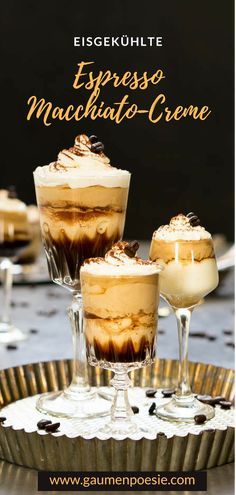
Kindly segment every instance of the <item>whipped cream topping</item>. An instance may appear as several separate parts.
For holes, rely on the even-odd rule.
[[[144,260],[136,255],[134,252],[137,248],[137,243],[134,249],[134,243],[129,243],[125,241],[120,241],[112,246],[112,248],[106,253],[105,258],[91,258],[85,261],[81,268],[81,272],[87,272],[92,274],[117,276],[122,275],[145,275],[157,273],[161,272],[161,267],[156,263],[149,260]]]
[[[99,185],[107,187],[129,187],[130,175],[129,171],[118,169],[110,165],[110,161],[103,151],[95,151],[96,147],[84,133],[75,138],[74,146],[67,150],[65,149],[58,153],[57,161],[41,167],[37,167],[34,173],[35,183],[39,186],[48,186],[67,185],[72,188],[83,187],[87,187],[95,185]]]
[[[189,218],[182,214],[178,214],[177,216],[173,217],[168,225],[161,226],[155,231],[153,235],[153,239],[168,241],[187,240],[196,240],[209,239],[211,238],[211,234],[205,230],[205,228],[199,225],[195,226],[191,225]]]
[[[19,212],[26,211],[26,206],[23,202],[16,198],[13,198],[9,197],[9,191],[3,189],[1,190],[0,191],[0,210],[4,212]]]

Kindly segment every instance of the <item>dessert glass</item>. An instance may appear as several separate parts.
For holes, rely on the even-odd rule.
[[[74,147],[59,153],[58,161],[45,167],[39,167],[34,173],[37,201],[39,207],[42,238],[45,250],[50,276],[53,281],[70,291],[72,295],[72,303],[68,310],[69,317],[72,329],[74,354],[72,383],[63,391],[55,392],[42,395],[38,400],[37,407],[40,411],[58,416],[84,418],[107,414],[111,405],[89,387],[84,335],[83,331],[82,304],[80,281],[80,268],[85,259],[94,256],[104,256],[111,245],[122,237],[123,233],[130,178],[130,173],[110,166],[109,161],[104,155],[102,143],[96,141],[97,137],[81,135],[76,138]]]
[[[88,361],[90,365],[113,371],[114,376],[110,383],[115,388],[115,394],[111,411],[111,421],[99,431],[105,434],[119,436],[128,435],[140,431],[147,431],[144,424],[139,426],[133,419],[133,412],[128,401],[128,389],[131,382],[127,374],[132,370],[151,365],[154,361],[156,346],[157,318],[158,319],[157,311],[159,299],[159,277],[160,267],[156,264],[132,257],[130,262],[129,257],[124,255],[123,247],[130,249],[128,243],[120,242],[105,255],[105,260],[99,259],[87,260],[81,270],[81,282],[84,310],[84,328]]]
[[[178,387],[171,401],[157,408],[157,415],[163,419],[178,421],[192,422],[197,414],[204,414],[208,420],[214,416],[214,408],[197,400],[191,391],[188,366],[188,344],[190,320],[193,309],[198,305],[203,298],[218,286],[218,274],[212,238],[209,233],[199,226],[199,220],[193,213],[188,216],[180,215],[172,219],[169,226],[160,227],[153,235],[150,251],[150,259],[163,264],[164,268],[160,275],[160,294],[170,305],[173,309],[177,320],[179,343],[179,362]]]
[[[30,243],[30,236],[26,205],[15,197],[15,193],[12,191],[0,190],[0,266],[3,290],[3,295],[2,314],[0,320],[0,343],[8,344],[14,342],[25,340],[28,337],[12,323],[10,313],[13,276],[13,262],[17,260],[22,249]]]

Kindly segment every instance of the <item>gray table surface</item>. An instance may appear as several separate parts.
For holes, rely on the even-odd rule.
[[[42,284],[40,285],[15,285],[13,292],[12,318],[15,324],[30,336],[27,340],[19,344],[17,350],[7,350],[5,346],[0,346],[0,368],[6,368],[23,364],[54,359],[70,358],[72,354],[72,344],[69,324],[65,308],[70,304],[71,296],[67,291],[53,284]],[[224,330],[233,330],[234,324],[233,271],[231,271],[223,279],[217,292],[206,298],[205,302],[194,311],[191,326],[191,332],[204,331],[215,336],[215,340],[211,340],[194,337],[190,338],[189,358],[193,361],[199,361],[229,368],[234,366],[234,348],[226,345],[227,340],[232,342],[233,337],[224,335]],[[0,461],[0,495],[13,495],[23,493],[25,495],[37,493],[37,475],[35,471],[16,466]],[[174,315],[170,314],[167,318],[159,318],[159,327],[162,331],[158,338],[158,356],[162,358],[178,358],[178,346],[176,325]],[[230,495],[234,492],[233,487],[233,465],[222,466],[208,471],[208,493]],[[145,256],[147,249],[144,243],[140,252]],[[49,312],[55,310],[50,317],[40,312]],[[32,328],[37,329],[39,333],[29,334]]]

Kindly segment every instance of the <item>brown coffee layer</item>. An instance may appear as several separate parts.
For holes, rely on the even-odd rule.
[[[0,257],[9,257],[9,258],[17,256],[23,248],[24,248],[29,244],[30,240],[26,238],[24,239],[10,241],[6,241],[0,242]]]
[[[110,238],[106,233],[101,234],[97,234],[95,238],[91,238],[85,235],[74,239],[69,238],[63,229],[60,233],[59,239],[52,236],[49,229],[43,236],[43,242],[46,252],[49,271],[51,278],[58,283],[74,290],[80,290],[80,268],[85,259],[92,257],[103,257],[112,244],[120,239],[120,232],[118,231],[113,232],[113,234]]]
[[[173,260],[186,262],[193,261],[201,261],[208,258],[214,258],[214,249],[212,239],[192,240],[165,241],[157,239],[153,239],[151,244],[150,253],[150,259],[153,261],[164,261],[166,264]]]
[[[88,356],[94,355],[95,358],[99,361],[104,361],[114,363],[128,363],[141,362],[148,358],[154,359],[155,355],[155,338],[153,338],[151,342],[144,337],[141,337],[138,350],[134,347],[133,342],[131,338],[125,340],[121,347],[116,346],[112,339],[109,339],[106,345],[101,345],[98,339],[94,338],[92,346],[87,340],[87,352]]]

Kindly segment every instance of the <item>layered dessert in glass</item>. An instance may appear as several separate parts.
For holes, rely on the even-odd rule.
[[[12,190],[0,190],[0,266],[3,289],[3,297],[2,312],[0,320],[0,343],[9,343],[23,340],[27,337],[22,331],[14,326],[11,320],[10,312],[11,298],[11,293],[13,278],[13,262],[17,260],[21,251],[30,243],[30,234],[27,213],[27,207],[23,202],[16,198],[16,193]]]
[[[192,226],[187,216],[181,214],[171,219],[169,225],[161,226],[153,235],[150,251],[150,259],[158,262],[164,264],[165,268],[161,274],[160,280],[162,296],[174,307],[178,308],[185,307],[190,307],[195,305],[218,285],[218,273],[216,267],[216,263],[212,238],[210,233],[199,225]]]
[[[47,166],[37,168],[34,173],[37,201],[40,211],[40,218],[43,241],[46,252],[51,278],[57,283],[75,291],[79,290],[79,273],[81,265],[86,258],[97,256],[103,256],[113,243],[122,238],[124,226],[130,178],[130,173],[124,170],[118,169],[110,165],[110,161],[104,153],[102,143],[94,141],[96,136],[78,135],[75,140],[74,146],[60,152],[56,161]]]
[[[188,367],[188,339],[191,314],[194,308],[203,298],[218,286],[218,273],[211,234],[201,226],[199,218],[192,212],[187,215],[180,214],[170,220],[169,224],[160,227],[154,232],[150,248],[150,260],[161,263],[164,269],[160,274],[160,294],[172,307],[175,313],[177,322],[179,339],[179,362],[178,385],[176,392],[172,400],[166,404],[157,408],[157,415],[163,419],[174,421],[183,421],[192,422],[196,416],[200,414],[207,419],[211,419],[214,415],[214,410],[212,406],[199,402],[191,391]]]
[[[109,250],[104,259],[98,258],[86,260],[81,270],[82,291],[84,312],[84,328],[89,362],[102,362],[110,363],[111,367],[115,367],[115,363],[126,363],[133,367],[147,360],[152,361],[155,355],[157,324],[157,307],[159,299],[158,275],[159,271],[157,265],[133,255],[131,256],[132,250],[128,242],[119,242]]]
[[[36,169],[34,173],[37,201],[39,209],[42,234],[50,275],[53,281],[71,291],[73,295],[73,300],[68,312],[73,332],[74,358],[73,365],[73,375],[71,384],[62,391],[49,393],[40,397],[36,405],[40,411],[58,416],[84,418],[105,414],[109,411],[110,405],[108,401],[100,400],[96,392],[89,387],[87,369],[84,335],[82,328],[82,305],[80,285],[80,268],[85,259],[96,256],[104,256],[113,243],[121,239],[123,234],[130,179],[130,172],[113,167],[104,152],[104,146],[95,135],[89,137],[83,134],[76,137],[74,146],[60,152],[56,161],[48,165]]]
[[[81,281],[84,315],[84,331],[86,340],[87,354],[89,364],[114,371],[115,375],[111,382],[117,393],[113,402],[111,422],[105,428],[104,432],[119,435],[137,431],[137,426],[131,420],[132,413],[126,393],[130,383],[127,372],[131,370],[149,365],[154,361],[156,349],[157,319],[157,311],[159,299],[159,278],[160,266],[148,260],[143,260],[136,255],[139,243],[118,242],[108,252],[104,258],[94,258],[86,260],[81,269]],[[119,404],[116,403],[119,396]]]

